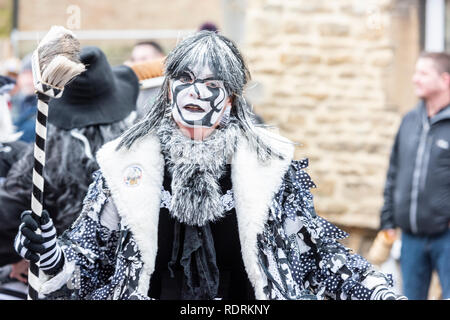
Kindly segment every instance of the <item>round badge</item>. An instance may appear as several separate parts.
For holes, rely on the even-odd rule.
[[[143,171],[140,167],[136,165],[129,166],[131,167],[126,168],[124,175],[124,182],[127,186],[134,187],[139,185],[143,176]]]

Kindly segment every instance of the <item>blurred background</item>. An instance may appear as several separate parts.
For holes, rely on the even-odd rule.
[[[22,59],[35,48],[39,40],[52,25],[61,25],[75,32],[83,45],[96,45],[104,50],[111,64],[120,64],[129,59],[134,46],[138,41],[152,40],[160,44],[164,52],[168,53],[183,36],[197,30],[207,22],[237,43],[248,63],[253,79],[245,93],[254,106],[254,110],[266,123],[277,126],[282,134],[300,144],[296,149],[296,159],[309,158],[310,164],[308,171],[318,187],[313,190],[317,212],[351,234],[345,244],[360,254],[366,254],[377,232],[383,199],[382,195],[392,143],[401,118],[416,102],[411,82],[415,62],[421,50],[442,51],[450,47],[450,0],[444,0],[206,0],[95,0],[0,0],[0,74],[15,76],[20,72]]]

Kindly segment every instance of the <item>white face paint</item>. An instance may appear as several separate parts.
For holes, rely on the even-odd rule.
[[[222,116],[223,112],[229,101],[227,93],[224,86],[223,81],[217,80],[207,64],[202,65],[195,65],[192,69],[188,69],[181,73],[177,78],[172,80],[170,86],[172,101],[172,114],[175,121],[189,128],[199,127],[210,128],[214,126]]]

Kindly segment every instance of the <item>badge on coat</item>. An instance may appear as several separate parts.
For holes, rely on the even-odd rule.
[[[141,181],[143,176],[143,172],[142,168],[136,165],[131,165],[125,169],[124,176],[124,182],[127,186],[132,187],[138,186],[139,185]]]

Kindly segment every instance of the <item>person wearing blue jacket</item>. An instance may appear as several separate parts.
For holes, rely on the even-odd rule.
[[[27,143],[33,143],[35,138],[35,126],[37,111],[37,97],[34,91],[31,61],[31,54],[27,54],[22,60],[22,65],[16,84],[17,89],[11,97],[12,108],[11,116],[17,132],[23,132],[19,139],[19,140]]]
[[[445,53],[423,53],[418,59],[413,79],[416,94],[420,99],[418,105],[404,116],[394,142],[384,192],[384,205],[381,211],[381,228],[393,234],[398,227],[402,233],[401,267],[403,280],[403,293],[410,299],[427,299],[432,271],[437,269],[442,289],[442,298],[446,299],[450,298],[450,231],[449,227],[450,217],[450,55]]]

